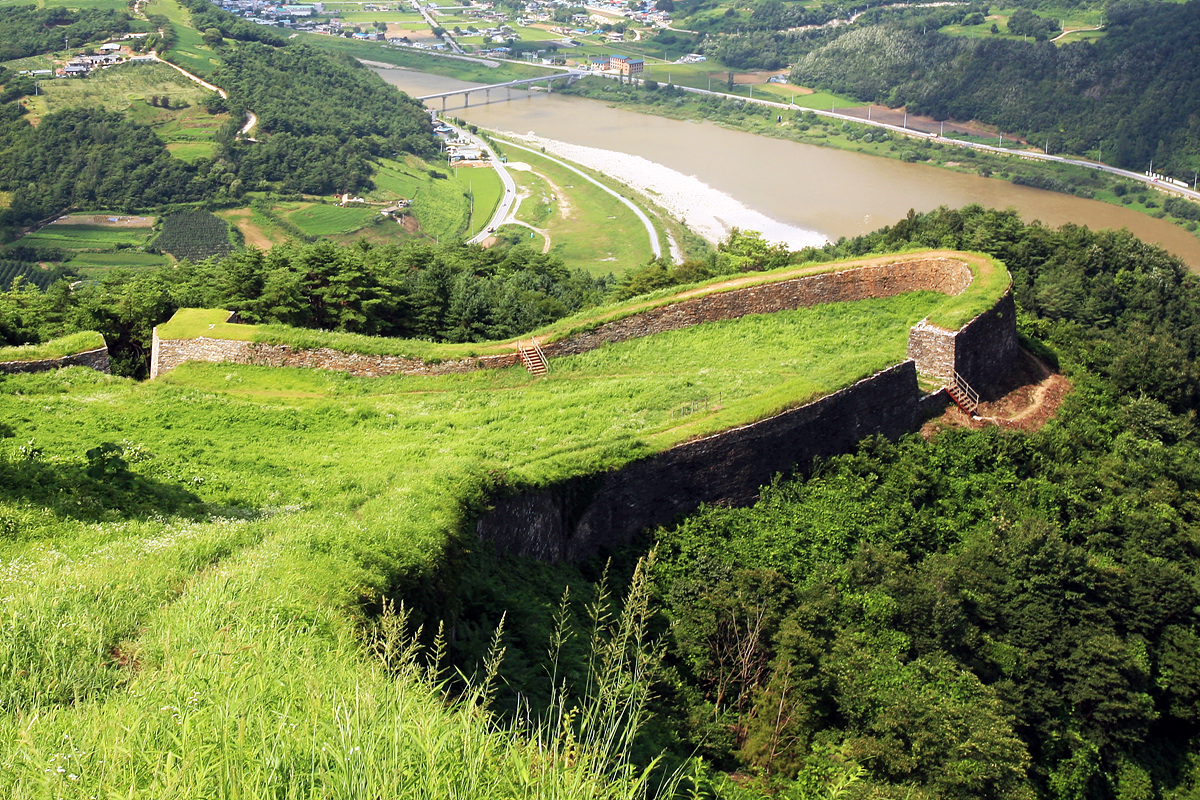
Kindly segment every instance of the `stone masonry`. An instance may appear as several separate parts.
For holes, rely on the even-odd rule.
[[[106,374],[110,373],[110,362],[107,346],[92,350],[56,358],[31,361],[16,361],[0,362],[0,373],[8,374],[31,373],[53,370],[73,366],[81,366],[91,368]]]
[[[919,258],[859,266],[782,281],[709,294],[637,313],[544,345],[545,355],[550,358],[582,353],[609,344],[715,321],[734,319],[747,315],[798,309],[819,304],[891,296],[921,289],[955,295],[968,288],[972,279],[970,268],[962,261],[947,257]],[[355,376],[428,375],[466,372],[478,369],[503,368],[519,363],[516,353],[431,363],[397,356],[368,356],[327,349],[301,350],[281,345],[201,338],[181,340],[160,339],[155,330],[150,377],[162,375],[188,360],[343,370]],[[926,373],[924,363],[918,358],[918,371]]]

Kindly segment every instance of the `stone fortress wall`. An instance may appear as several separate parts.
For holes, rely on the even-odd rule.
[[[0,362],[0,374],[33,373],[52,370],[73,366],[79,366],[88,367],[104,373],[110,373],[110,363],[108,350],[106,346],[97,349],[50,359]]]
[[[962,261],[944,256],[914,257],[864,265],[848,264],[845,269],[701,295],[627,316],[542,346],[547,358],[573,355],[614,343],[711,322],[738,318],[747,315],[798,309],[824,303],[860,300],[923,290],[955,295],[965,290],[973,280],[969,266]],[[161,339],[155,329],[150,374],[153,379],[188,361],[224,362],[282,367],[308,367],[344,371],[356,376],[371,377],[390,375],[433,375],[512,366],[518,363],[516,352],[497,355],[427,363],[419,359],[396,356],[367,356],[324,348],[305,350],[288,346],[202,337],[191,339]],[[910,354],[922,374],[947,378],[940,362],[956,363],[955,346],[959,332],[944,331],[930,339],[938,344],[914,349],[910,341]]]
[[[944,391],[927,394],[918,385],[918,374],[944,382],[957,375],[986,397],[1016,362],[1017,346],[1014,300],[1007,291],[992,307],[955,332],[920,322],[909,331],[908,360],[808,404],[744,426],[688,442],[610,472],[567,480],[557,485],[502,498],[477,522],[477,533],[502,551],[551,561],[584,559],[626,543],[645,528],[665,524],[705,502],[747,506],[777,473],[809,468],[813,460],[852,451],[860,440],[876,433],[893,439],[916,430],[921,422],[948,402]],[[609,344],[709,322],[763,313],[926,290],[957,295],[973,281],[969,266],[959,259],[933,254],[858,265],[848,263],[845,269],[701,295],[608,322],[543,346],[547,358],[578,354]],[[325,349],[300,351],[286,346],[212,339],[160,340],[155,332],[152,378],[190,360],[335,369],[362,376],[440,374],[510,366],[519,362],[515,353],[428,364],[394,356],[362,356]]]

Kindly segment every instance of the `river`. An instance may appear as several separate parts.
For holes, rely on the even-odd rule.
[[[1023,219],[1055,226],[1070,222],[1094,228],[1126,228],[1144,240],[1159,244],[1200,272],[1200,239],[1179,227],[1118,206],[933,167],[728,130],[710,123],[675,120],[610,107],[598,101],[541,92],[513,91],[513,100],[481,104],[482,94],[471,97],[478,104],[463,108],[461,98],[451,98],[450,112],[485,128],[521,134],[531,134],[575,146],[575,156],[585,164],[583,147],[637,157],[646,161],[614,156],[596,163],[615,175],[618,166],[647,175],[656,164],[674,171],[679,180],[652,184],[653,191],[663,196],[663,205],[712,238],[702,222],[706,207],[722,209],[718,217],[708,213],[709,225],[737,226],[763,231],[768,239],[796,246],[865,233],[901,219],[911,208],[919,211],[977,203],[988,207],[1016,209]],[[421,95],[467,87],[474,84],[405,69],[376,69],[385,80],[410,94]],[[668,202],[673,190],[691,203],[691,209]]]

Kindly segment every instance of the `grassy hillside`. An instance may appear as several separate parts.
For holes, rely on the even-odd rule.
[[[570,755],[525,747],[467,699],[447,705],[429,676],[401,654],[406,641],[379,612],[387,599],[404,602],[422,621],[453,613],[456,564],[471,543],[464,535],[488,493],[502,486],[533,486],[613,467],[701,433],[738,424],[848,383],[903,358],[908,326],[949,302],[942,295],[918,294],[747,318],[650,337],[555,361],[551,375],[535,380],[520,368],[427,378],[352,379],[343,374],[221,365],[186,365],[153,383],[137,384],[83,370],[7,378],[0,385],[0,414],[11,424],[0,477],[0,663],[12,666],[0,672],[0,793],[13,798],[120,794],[125,797],[303,796],[634,797],[633,772],[610,773],[611,762],[589,763],[590,746],[574,745]],[[571,325],[632,311],[630,303]],[[743,356],[735,366],[723,355],[736,346]]]

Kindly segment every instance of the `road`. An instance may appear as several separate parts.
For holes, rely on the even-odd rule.
[[[469,140],[487,154],[493,167],[497,172],[504,187],[504,192],[491,219],[483,229],[466,242],[475,244],[481,243],[492,235],[492,231],[504,224],[512,212],[517,200],[517,187],[508,169],[486,141],[464,129],[460,128],[439,117],[439,121],[453,129],[458,137]]]
[[[224,99],[228,99],[228,93],[219,87],[191,73],[179,66],[163,59],[153,50],[148,53],[154,60],[173,68],[189,79],[207,89],[216,92]]]
[[[441,26],[432,18],[427,9],[422,6],[418,0],[412,0],[411,4],[421,15],[432,30]],[[442,37],[458,55],[464,55],[464,52],[455,39],[448,31]]]
[[[244,136],[247,134],[257,125],[258,119],[254,112],[246,111],[246,122],[239,130],[237,136],[239,137]]]
[[[657,232],[648,216],[627,198],[568,163],[548,155],[532,148],[506,141],[504,147],[512,147],[529,152],[553,162],[575,173],[614,197],[630,209],[643,224],[648,234],[652,251],[655,258],[660,258],[662,254],[662,249]]]

